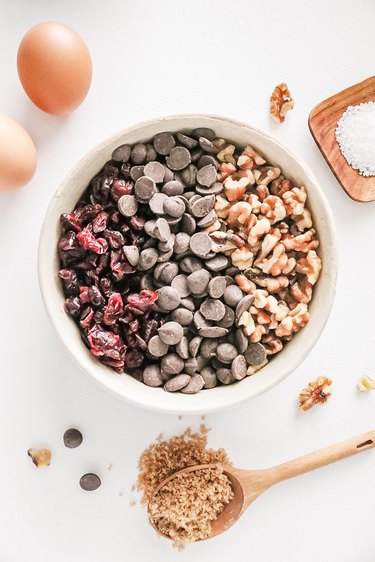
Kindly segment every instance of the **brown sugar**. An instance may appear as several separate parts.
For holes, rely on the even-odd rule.
[[[158,528],[177,542],[193,542],[200,539],[206,538],[210,535],[212,522],[232,498],[233,494],[230,483],[220,466],[214,468],[191,472],[184,476],[177,476],[161,489],[150,505],[150,512]],[[214,450],[207,447],[207,427],[202,425],[197,433],[193,433],[189,427],[183,433],[168,440],[160,440],[150,445],[142,454],[139,460],[139,473],[137,481],[137,488],[142,494],[141,503],[148,504],[153,497],[154,491],[160,482],[177,471],[190,466],[216,463],[231,464],[225,449]]]

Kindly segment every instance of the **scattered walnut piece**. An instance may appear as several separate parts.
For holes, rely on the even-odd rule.
[[[292,98],[290,92],[286,83],[282,83],[275,87],[272,93],[270,100],[270,113],[274,120],[280,123],[284,122],[286,113],[294,107],[295,102]]]
[[[306,411],[314,406],[319,403],[322,404],[326,402],[332,394],[327,388],[333,383],[329,378],[324,376],[321,376],[310,382],[306,388],[302,390],[299,396],[299,400],[300,402],[299,406],[301,410]]]
[[[39,449],[35,449],[31,448],[27,451],[28,456],[30,456],[32,460],[36,467],[46,467],[50,465],[52,456],[50,450],[46,448]]]
[[[358,389],[362,392],[363,392],[375,389],[375,380],[365,375],[366,376],[362,376],[358,383]]]

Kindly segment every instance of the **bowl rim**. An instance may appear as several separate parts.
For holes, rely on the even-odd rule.
[[[334,301],[338,268],[337,234],[332,212],[327,199],[318,180],[304,161],[273,135],[245,122],[215,114],[201,113],[185,113],[158,117],[136,123],[111,135],[87,152],[68,172],[60,183],[47,208],[40,233],[38,249],[38,277],[41,295],[49,318],[68,352],[78,366],[102,388],[116,397],[141,408],[161,413],[177,415],[181,414],[190,415],[206,414],[226,410],[263,393],[277,385],[294,371],[308,355],[318,340],[328,320]],[[175,400],[166,406],[162,398],[159,403],[154,400],[148,401],[151,396],[149,391],[160,391],[160,388],[151,388],[138,382],[128,376],[130,382],[143,387],[144,391],[141,399],[117,391],[98,374],[103,368],[110,375],[109,369],[94,359],[82,343],[82,347],[87,355],[87,361],[85,366],[69,345],[65,330],[61,329],[59,317],[61,304],[58,295],[51,282],[51,273],[45,266],[45,257],[49,259],[51,253],[48,248],[48,235],[51,228],[50,215],[54,208],[56,199],[60,198],[66,187],[75,175],[89,160],[116,140],[147,126],[167,125],[163,130],[167,130],[168,121],[181,120],[181,129],[186,128],[183,120],[208,119],[252,131],[274,145],[294,160],[315,190],[326,220],[325,224],[331,244],[329,271],[330,284],[326,288],[326,307],[320,310],[319,323],[311,337],[295,355],[295,361],[291,360],[287,367],[258,384],[258,388],[245,392],[237,392],[224,403],[216,406],[213,399],[210,406],[198,404],[196,399],[201,393],[195,395],[167,394]],[[190,399],[189,407],[180,404],[179,395]],[[74,322],[68,318],[79,339],[80,335]]]

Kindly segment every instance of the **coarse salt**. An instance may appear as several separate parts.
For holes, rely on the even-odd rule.
[[[375,176],[375,101],[371,101],[353,106],[349,106],[343,114],[338,122],[335,135],[341,152],[348,163],[352,168],[358,170],[359,174],[363,176]]]

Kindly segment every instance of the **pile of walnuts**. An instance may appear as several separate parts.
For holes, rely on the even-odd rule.
[[[216,155],[221,163],[218,172],[218,180],[224,184],[224,191],[216,197],[215,210],[218,218],[207,230],[212,238],[214,251],[223,253],[231,259],[236,282],[245,293],[253,295],[254,299],[251,308],[238,320],[251,343],[262,342],[269,356],[279,352],[295,333],[305,326],[309,319],[308,305],[312,298],[313,288],[319,277],[322,263],[316,251],[319,245],[310,212],[306,206],[307,195],[304,187],[296,187],[281,174],[280,168],[267,164],[263,157],[250,146],[246,146],[240,153],[234,145],[223,141],[221,151]]]

